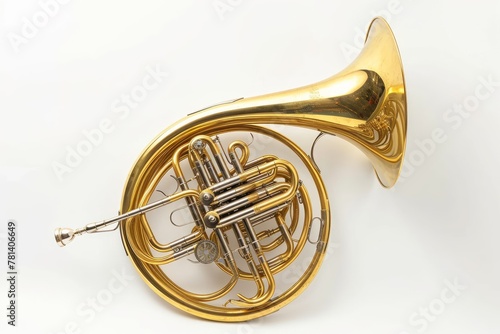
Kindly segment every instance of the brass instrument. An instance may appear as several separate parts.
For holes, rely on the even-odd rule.
[[[388,188],[394,185],[400,172],[405,148],[407,121],[406,95],[401,61],[395,39],[385,19],[377,18],[372,20],[362,52],[346,69],[327,79],[307,86],[252,98],[244,98],[217,105],[191,114],[167,128],[149,144],[138,158],[127,179],[122,198],[119,216],[77,229],[60,228],[55,231],[55,239],[60,246],[65,246],[77,235],[111,230],[109,226],[119,227],[126,252],[143,279],[157,294],[176,307],[189,313],[206,319],[230,322],[250,320],[277,311],[298,296],[310,283],[318,271],[326,252],[330,231],[330,211],[327,193],[314,159],[279,131],[272,130],[270,125],[287,125],[315,130],[343,138],[358,147],[370,160],[381,184]],[[257,149],[238,137],[265,138]],[[259,154],[263,147],[273,149],[279,154]],[[178,223],[181,215],[187,222]],[[288,154],[290,158],[283,158],[277,155]]]

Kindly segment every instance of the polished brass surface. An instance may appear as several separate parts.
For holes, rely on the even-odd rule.
[[[340,73],[314,84],[277,93],[231,101],[193,113],[167,128],[148,145],[134,164],[125,184],[119,216],[75,230],[57,228],[55,235],[57,243],[63,247],[77,235],[102,231],[113,224],[120,229],[125,250],[143,279],[157,294],[181,310],[206,319],[229,322],[250,320],[276,311],[292,301],[312,282],[326,253],[330,231],[330,210],[326,189],[314,160],[290,139],[264,125],[285,125],[311,129],[343,138],[364,152],[370,161],[381,184],[385,187],[392,187],[398,178],[405,149],[407,116],[405,87],[401,62],[395,39],[385,19],[377,18],[371,23],[364,48],[356,59]],[[254,156],[252,146],[239,139],[229,139],[230,143],[224,149],[222,142],[229,138],[249,133],[266,138],[272,138],[281,149],[276,155],[269,154]],[[191,278],[200,287],[209,282],[216,287],[209,289],[187,287],[177,280],[180,271],[192,270]],[[184,206],[170,210],[171,227],[165,220],[156,223],[150,213],[180,203]],[[169,175],[175,180],[176,190],[159,200],[153,199]],[[166,235],[171,238],[166,243],[156,231],[166,226],[186,232],[180,236]],[[171,219],[176,211],[188,213],[189,221],[181,224]],[[211,270],[215,270],[218,278],[211,279]],[[176,269],[179,264],[196,267]],[[195,274],[199,270],[207,273]]]

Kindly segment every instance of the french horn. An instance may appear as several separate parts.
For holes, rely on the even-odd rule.
[[[205,319],[228,322],[245,321],[275,312],[292,301],[309,285],[318,271],[327,251],[331,216],[326,188],[314,159],[274,126],[306,128],[343,138],[361,150],[369,159],[381,184],[389,189],[398,179],[405,149],[407,120],[406,96],[402,65],[397,45],[391,29],[383,18],[375,18],[370,24],[364,46],[357,58],[340,73],[317,83],[281,92],[227,102],[192,113],[165,129],[144,150],[131,169],[125,184],[118,216],[77,229],[59,228],[55,230],[55,239],[60,246],[66,246],[75,236],[119,229],[125,251],[142,278],[157,294],[177,308]],[[250,142],[263,137],[257,150]],[[264,147],[275,151],[263,154]]]

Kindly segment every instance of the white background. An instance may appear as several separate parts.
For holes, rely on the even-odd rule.
[[[0,283],[1,327],[20,333],[184,332],[189,333],[297,333],[318,329],[338,333],[496,333],[500,331],[499,191],[500,51],[499,1],[270,1],[205,0],[191,1],[73,1],[52,8],[52,14],[45,23],[38,0],[1,2],[0,51],[0,174],[1,268],[6,261],[5,223],[14,218],[19,226],[18,328],[6,326],[7,281]],[[277,313],[246,324],[212,323],[184,314],[160,299],[142,282],[123,251],[118,233],[83,237],[62,250],[53,241],[52,230],[59,226],[75,227],[116,214],[126,175],[143,147],[161,130],[186,114],[219,101],[277,91],[316,82],[341,70],[351,61],[370,20],[377,15],[386,16],[396,36],[405,66],[409,115],[408,142],[403,177],[391,191],[380,187],[366,159],[350,145],[334,138],[323,138],[315,152],[330,194],[333,211],[332,250],[312,285],[295,301]],[[71,171],[58,176],[53,167],[55,162],[64,163],[69,150],[85,139],[83,132],[97,128],[103,119],[110,119],[112,130]],[[113,112],[113,104],[143,82],[148,67],[169,73],[125,118]],[[101,311],[83,316],[76,311],[105,289],[118,272],[126,278],[121,290]],[[25,31],[26,20],[32,22],[38,16],[37,30]],[[456,113],[457,108],[470,108],[472,112]],[[457,291],[448,290],[449,283],[459,286]]]

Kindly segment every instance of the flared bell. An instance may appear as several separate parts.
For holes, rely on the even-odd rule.
[[[368,31],[364,47],[358,57],[343,71],[335,76],[339,78],[363,72],[367,75],[366,80],[360,88],[351,94],[350,98],[353,98],[360,122],[352,127],[351,132],[347,133],[342,132],[345,138],[350,141],[363,151],[370,160],[381,184],[385,187],[390,188],[395,184],[399,176],[403,161],[406,143],[407,123],[407,108],[406,93],[402,62],[395,38],[387,22],[381,18],[376,18],[372,22]]]
[[[280,92],[247,98],[243,98],[210,107],[194,113],[174,124],[157,137],[144,152],[135,165],[132,175],[137,175],[147,167],[145,163],[155,154],[157,149],[175,137],[181,135],[201,133],[208,128],[223,128],[237,124],[279,124],[310,128],[346,139],[364,152],[371,162],[381,184],[388,188],[392,187],[398,179],[404,156],[407,126],[407,111],[405,86],[401,59],[394,35],[386,21],[379,17],[373,20],[368,31],[365,44],[358,57],[347,67],[337,74],[313,84]],[[123,203],[128,209],[129,203]]]

